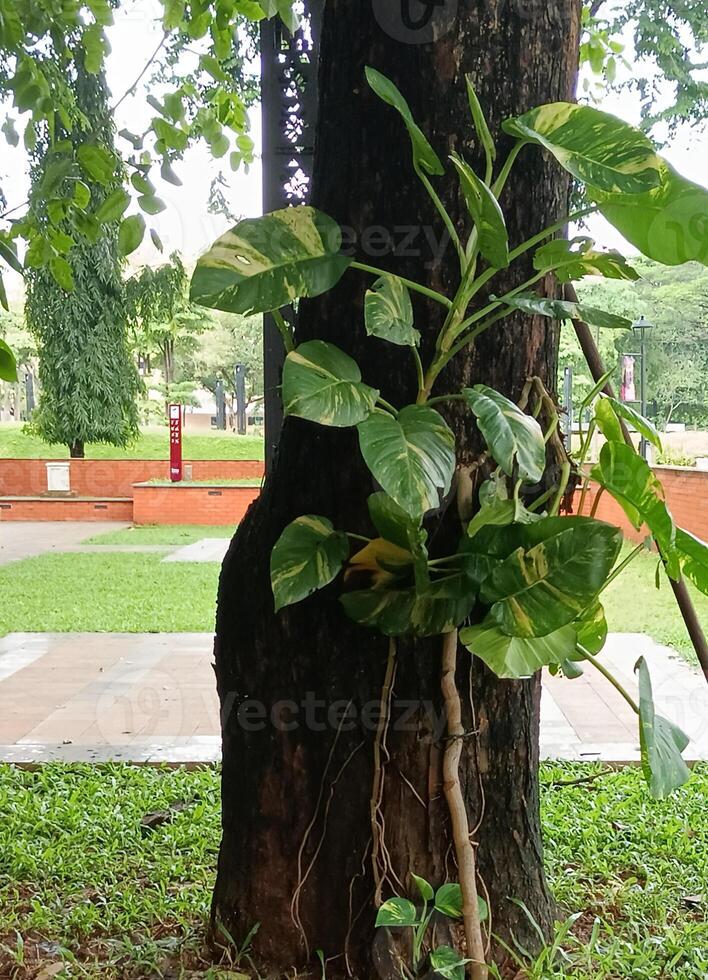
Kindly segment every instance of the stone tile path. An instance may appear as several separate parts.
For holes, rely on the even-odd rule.
[[[79,546],[82,541],[100,533],[118,530],[129,527],[127,522],[25,522],[0,521],[0,565],[53,551],[69,551],[82,550]]]
[[[207,538],[178,548],[162,560],[168,562],[222,562],[230,543],[231,538]]]
[[[29,764],[58,758],[65,761],[210,762],[220,758],[219,713],[211,664],[212,637],[208,634],[49,634],[15,633],[0,640],[0,760]],[[597,759],[612,762],[630,762],[639,759],[636,723],[630,708],[605,680],[589,668],[584,676],[574,681],[546,677],[542,705],[542,753],[546,758]],[[659,711],[680,724],[693,740],[686,753],[688,760],[708,759],[708,687],[701,675],[644,636],[616,633],[610,637],[602,658],[632,693],[636,690],[632,667],[640,654],[650,662]]]

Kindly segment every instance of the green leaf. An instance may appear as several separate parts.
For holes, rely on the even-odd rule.
[[[91,191],[87,184],[82,181],[78,180],[74,182],[73,200],[76,206],[80,209],[85,209],[91,201]]]
[[[315,515],[305,515],[298,518],[286,527],[271,551],[270,572],[276,612],[285,606],[301,601],[317,590],[329,584],[337,576],[349,554],[349,546],[346,534],[335,530],[329,520]]]
[[[23,269],[18,257],[15,243],[6,238],[1,237],[0,232],[0,256],[8,265],[14,271],[20,275],[23,275]]]
[[[663,451],[661,438],[654,424],[629,405],[610,396],[603,396],[596,405],[595,410],[596,418],[603,402],[609,405],[616,419],[621,417],[627,422],[649,442],[661,452]],[[606,437],[616,439],[616,441],[625,441],[620,428],[619,435],[609,436],[605,429],[600,429]],[[607,408],[603,407],[601,414],[605,420],[609,417]],[[612,431],[617,432],[612,425]]]
[[[463,901],[461,889],[459,883],[447,883],[438,888],[435,897],[435,909],[442,914],[451,918],[462,918]]]
[[[17,382],[17,370],[16,361],[13,352],[4,340],[0,339],[0,380],[12,383]]]
[[[355,361],[335,346],[319,340],[305,342],[287,355],[284,366],[282,390],[284,415],[299,417],[328,426],[343,427],[355,425],[368,417],[372,411],[379,393],[361,381],[361,373]]]
[[[140,195],[137,202],[140,208],[146,213],[151,215],[155,215],[165,210],[166,206],[161,199],[154,195],[150,194],[151,195]]]
[[[515,520],[516,512],[516,501],[509,498],[504,478],[499,478],[495,475],[481,484],[479,491],[479,500],[480,508],[468,525],[467,534],[471,538],[486,526],[505,526],[510,524]]]
[[[684,575],[704,594],[708,596],[708,546],[700,539],[681,528],[677,528],[675,546],[680,558]]]
[[[504,301],[505,305],[532,315],[541,315],[561,320],[579,320],[596,327],[626,330],[631,329],[632,321],[625,317],[603,311],[587,305],[568,301],[541,297],[534,294],[521,294]]]
[[[94,144],[81,144],[77,150],[77,157],[80,167],[88,177],[101,184],[107,184],[114,175],[116,167],[116,158],[109,150],[102,146]]]
[[[415,589],[371,589],[346,592],[339,599],[347,615],[361,625],[375,628],[387,636],[400,636],[409,634],[420,637],[440,635],[455,628],[469,615],[475,600],[476,590],[471,579],[465,575],[459,574],[449,581],[431,584],[426,592],[417,593]]]
[[[412,520],[406,512],[390,497],[386,493],[379,491],[369,496],[367,503],[369,512],[373,525],[382,537],[402,548],[411,550],[411,538],[418,538],[421,532],[419,522]]]
[[[465,77],[468,99],[473,120],[476,131],[486,155],[493,162],[496,158],[496,147],[488,127],[487,121],[475,90],[471,76],[467,73]]]
[[[600,602],[596,601],[584,611],[573,624],[577,632],[577,643],[590,653],[596,656],[603,649],[607,639],[608,627],[604,609]],[[574,661],[583,659],[582,656],[575,655],[569,658]]]
[[[649,258],[666,265],[676,265],[695,260],[708,265],[708,236],[705,229],[708,225],[708,192],[705,188],[682,177],[663,160],[661,166],[661,184],[643,195],[609,195],[588,187],[588,194],[600,207],[601,213],[627,240]]]
[[[411,872],[411,877],[416,885],[423,900],[427,902],[432,900],[434,897],[434,890],[427,880]]]
[[[126,256],[132,253],[141,244],[145,231],[145,220],[141,214],[136,214],[124,219],[121,223],[119,230],[118,243],[121,256]]]
[[[379,909],[377,915],[375,923],[375,927],[391,927],[414,926],[418,924],[417,912],[413,903],[404,898],[395,897],[384,902]]]
[[[534,484],[541,480],[545,466],[545,445],[541,428],[536,420],[523,412],[512,402],[493,389],[481,384],[462,391],[477,420],[478,426],[487,443],[492,456],[507,475],[513,476],[515,459],[517,461],[519,477]]]
[[[95,218],[103,224],[115,221],[122,217],[130,202],[130,195],[122,188],[118,188],[107,197],[96,211]]]
[[[1,271],[0,273],[0,306],[9,312],[9,305],[4,281]],[[2,353],[0,350],[0,358],[2,357]]]
[[[152,242],[154,246],[159,252],[163,252],[163,244],[158,234],[154,229],[150,229],[150,237]]]
[[[642,193],[659,184],[660,160],[652,143],[643,132],[612,115],[589,106],[572,103],[558,102],[537,107],[519,117],[505,121],[502,128],[511,135],[538,143],[551,152],[561,165],[577,179],[607,192]]]
[[[72,269],[68,261],[62,255],[53,255],[49,261],[49,269],[54,279],[65,291],[69,292],[73,290],[74,286],[74,279]]]
[[[667,570],[673,579],[678,577],[679,569],[675,549],[675,526],[664,500],[663,488],[647,463],[634,449],[621,442],[607,442],[601,450],[599,463],[591,472],[592,478],[605,487],[621,506],[636,529],[646,523],[667,563]]]
[[[612,404],[607,397],[601,398],[595,403],[594,420],[600,432],[610,441],[624,442],[624,437],[620,423],[617,415]]]
[[[382,338],[394,344],[405,346],[418,346],[420,339],[420,332],[414,328],[414,318],[412,305],[408,289],[397,276],[386,274],[378,279],[366,293],[365,300],[365,327],[368,335]]]
[[[534,255],[534,268],[538,271],[553,271],[558,281],[563,283],[582,278],[588,275],[595,275],[613,279],[637,280],[640,276],[617,250],[599,251],[592,248],[593,241],[585,237],[578,237],[569,241],[561,238],[554,239],[538,249]]]
[[[508,635],[526,637],[545,636],[574,621],[595,598],[604,584],[618,556],[622,542],[622,533],[617,527],[589,518],[550,518],[525,526],[522,530],[523,545],[490,572],[482,585],[480,599],[491,606],[490,616]]]
[[[410,405],[401,410],[396,418],[386,413],[374,413],[358,426],[360,446],[363,457],[371,473],[386,493],[411,517],[416,518],[439,505],[439,491],[448,492],[455,467],[455,442],[453,434],[438,412],[427,406]]]
[[[688,780],[691,774],[681,754],[689,745],[689,738],[672,722],[655,713],[651,680],[645,659],[641,657],[635,668],[638,674],[640,715],[639,720],[641,755],[644,772],[652,794],[656,799],[664,799]]]
[[[508,235],[503,214],[496,198],[487,185],[479,178],[468,164],[454,152],[450,157],[459,174],[461,188],[471,217],[477,231],[479,250],[491,265],[497,268],[505,268],[509,266]]]
[[[430,965],[435,974],[447,980],[464,980],[465,976],[465,965],[472,961],[467,958],[461,958],[460,954],[453,948],[446,946],[440,946],[430,952]]]
[[[444,175],[444,168],[439,158],[423,133],[414,121],[409,105],[396,86],[385,76],[371,67],[366,67],[365,73],[368,84],[378,97],[398,111],[402,118],[410,136],[413,152],[414,165],[432,175]]]
[[[460,633],[460,641],[473,654],[479,657],[499,678],[518,679],[530,677],[542,667],[560,663],[574,655],[577,639],[576,630],[572,624],[566,625],[544,636],[534,637],[511,636],[504,632],[492,617],[488,616],[481,624],[463,629]]]
[[[82,36],[82,41],[85,54],[84,61],[86,71],[91,74],[97,74],[102,69],[105,54],[109,51],[108,42],[100,24],[93,24],[84,29]]]
[[[318,296],[332,288],[350,265],[351,259],[340,254],[341,232],[338,225],[329,217],[311,207],[299,206],[274,212],[260,218],[244,220],[215,242],[211,249],[200,258],[192,278],[190,294],[192,301],[224,311],[250,314],[269,312],[287,305],[297,298]]]

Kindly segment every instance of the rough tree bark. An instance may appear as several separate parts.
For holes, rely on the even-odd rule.
[[[242,523],[225,560],[220,584],[215,658],[223,722],[223,835],[213,907],[213,936],[224,941],[219,922],[238,940],[258,921],[255,955],[275,970],[305,963],[308,951],[323,948],[333,976],[348,970],[362,979],[387,974],[386,957],[373,930],[370,811],[375,712],[362,721],[362,708],[378,705],[386,667],[387,641],[346,621],[336,600],[336,587],[274,616],[268,571],[270,549],[287,523],[304,512],[329,516],[337,527],[367,533],[365,498],[375,488],[359,457],[355,433],[286,421],[275,465],[261,496]],[[502,119],[540,103],[573,98],[576,77],[580,5],[578,0],[461,0],[452,27],[432,44],[405,44],[381,30],[370,1],[327,0],[323,30],[320,73],[320,116],[312,202],[355,233],[358,257],[450,292],[459,273],[454,248],[439,248],[441,224],[411,169],[409,144],[399,119],[367,90],[362,71],[369,63],[394,79],[442,158],[457,149],[480,169],[465,92],[464,73],[471,72],[496,135]],[[464,724],[479,734],[464,740],[460,773],[472,827],[478,823],[480,889],[489,895],[496,932],[531,940],[528,922],[509,898],[522,898],[543,928],[550,924],[553,907],[543,875],[537,778],[540,681],[501,682],[475,663]],[[409,891],[411,870],[437,883],[454,878],[447,811],[441,788],[443,733],[439,720],[440,641],[399,643],[392,726],[388,736],[382,809],[392,872]],[[365,277],[350,272],[332,293],[302,305],[297,337],[329,339],[356,357],[366,380],[399,406],[415,399],[415,374],[405,352],[365,336],[361,320]],[[555,380],[557,336],[548,320],[518,318],[484,336],[476,349],[439,380],[438,393],[464,383],[485,382],[516,398],[528,374],[539,375],[550,388]],[[512,243],[517,243],[563,216],[569,189],[557,166],[529,147],[522,154],[503,198]],[[425,301],[416,303],[417,325],[423,332],[423,356],[429,355],[443,309]],[[452,410],[447,417],[462,438],[461,464],[478,448],[470,421]],[[460,229],[465,215],[451,176],[435,183]],[[493,283],[494,292],[529,277],[524,265]],[[434,543],[447,537],[450,520],[437,518],[429,526]],[[470,658],[459,657],[458,684],[467,691]],[[357,720],[340,725],[343,708],[350,703]]]

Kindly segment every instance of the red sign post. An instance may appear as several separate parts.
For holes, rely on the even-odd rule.
[[[177,404],[169,404],[169,411],[170,458],[170,478],[172,482],[178,482],[182,480],[183,465],[182,462],[182,414],[181,405]]]

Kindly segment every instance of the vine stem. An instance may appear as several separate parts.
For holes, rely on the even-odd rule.
[[[462,723],[461,702],[455,679],[457,661],[458,633],[456,629],[443,635],[442,642],[441,687],[446,714],[448,739],[443,758],[443,788],[449,811],[463,903],[463,919],[468,955],[471,961],[468,965],[470,980],[488,980],[488,971],[485,960],[485,948],[482,935],[476,877],[475,853],[470,838],[469,822],[459,779],[459,767],[462,750],[462,739],[465,733]]]
[[[430,299],[439,303],[449,309],[453,306],[449,298],[415,281],[396,275],[397,279],[410,289],[423,295]],[[385,275],[393,275],[385,270],[380,268],[356,261],[353,261],[350,266],[351,269],[363,272],[379,277]]]
[[[638,716],[640,713],[639,706],[629,693],[611,672],[594,656],[582,646],[578,644],[578,648],[583,655],[609,682],[618,692],[630,706]]]

